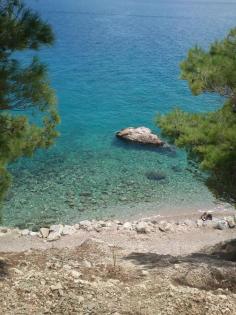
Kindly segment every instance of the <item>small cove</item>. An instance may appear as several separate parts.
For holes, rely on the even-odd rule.
[[[23,159],[11,166],[14,182],[3,210],[2,221],[4,225],[20,225],[30,227],[57,222],[70,223],[86,218],[127,217],[139,215],[143,211],[145,216],[161,209],[184,211],[218,207],[219,203],[204,183],[205,176],[187,161],[186,154],[181,150],[149,150],[125,144],[115,139],[114,135],[117,130],[130,126],[148,126],[155,132],[160,133],[154,122],[155,115],[159,112],[164,113],[177,105],[188,111],[205,111],[214,110],[223,101],[211,95],[195,97],[191,95],[185,82],[179,80],[179,63],[184,57],[190,47],[197,43],[205,47],[213,40],[224,36],[230,27],[235,26],[236,4],[232,2],[200,1],[156,1],[152,0],[120,1],[111,0],[67,1],[43,0],[38,2],[34,1],[27,1],[30,5],[38,10],[54,27],[57,39],[55,47],[41,51],[40,56],[48,65],[52,83],[57,93],[62,122],[60,129],[61,135],[53,148],[46,152],[38,152],[32,160]]]

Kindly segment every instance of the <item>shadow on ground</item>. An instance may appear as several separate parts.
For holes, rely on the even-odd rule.
[[[8,266],[6,262],[0,258],[0,281],[4,279],[8,274]]]
[[[208,248],[200,252],[185,256],[162,255],[154,253],[138,253],[134,252],[123,258],[132,261],[134,264],[139,265],[144,268],[152,270],[166,275],[167,273],[166,269],[168,268],[168,274],[172,280],[173,283],[206,290],[216,290],[220,288],[226,288],[233,292],[236,292],[236,239],[230,241],[224,242]]]

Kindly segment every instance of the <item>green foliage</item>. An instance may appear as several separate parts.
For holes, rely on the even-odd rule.
[[[180,66],[181,68],[181,78],[188,81],[189,87],[194,95],[198,95],[204,92],[213,92],[225,97],[235,106],[236,102],[236,29],[232,29],[224,40],[215,42],[210,47],[208,52],[199,47],[194,48],[189,51],[187,59],[182,62]]]
[[[23,156],[32,156],[36,149],[41,148],[48,148],[53,142],[58,135],[56,127],[60,120],[57,111],[55,94],[49,83],[46,66],[40,62],[37,57],[33,57],[29,64],[24,67],[16,57],[16,52],[24,51],[29,49],[35,51],[46,45],[53,45],[54,37],[50,26],[42,20],[36,13],[31,10],[26,8],[21,0],[0,0],[0,200],[2,199],[10,184],[11,177],[7,170],[8,164]],[[37,123],[33,121],[32,114],[36,115]],[[25,114],[21,114],[24,110]]]
[[[200,164],[202,168],[207,169],[212,175],[209,181],[216,187],[219,187],[219,181],[225,185],[225,190],[228,190],[230,197],[236,199],[236,115],[235,111],[236,107],[236,29],[230,31],[227,37],[223,40],[212,44],[208,51],[195,47],[189,51],[187,59],[181,63],[181,78],[188,81],[189,87],[194,95],[206,92],[210,92],[217,93],[226,98],[225,104],[218,110],[214,112],[202,113],[187,113],[178,108],[166,115],[158,115],[157,122],[162,129],[164,134],[174,141],[177,146],[185,148],[191,158],[195,158]],[[218,184],[214,185],[214,181]]]

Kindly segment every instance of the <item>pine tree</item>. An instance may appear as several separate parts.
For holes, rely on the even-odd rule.
[[[236,200],[236,29],[232,29],[224,40],[214,42],[207,51],[199,47],[195,47],[189,51],[187,58],[181,64],[181,78],[187,81],[194,96],[203,93],[216,93],[223,97],[225,101],[221,108],[213,112],[203,113],[188,113],[178,109],[175,110],[166,115],[158,115],[157,122],[162,129],[164,134],[168,136],[178,146],[186,148],[191,158],[195,158],[203,169],[207,169],[211,175],[208,181],[221,198],[225,193],[229,197]]]
[[[42,46],[49,46],[53,44],[54,40],[54,36],[51,27],[40,18],[38,14],[27,8],[21,0],[0,0],[0,201],[3,198],[11,182],[11,177],[7,169],[9,164],[19,158],[25,156],[31,156],[39,148],[48,148],[53,142],[58,135],[56,127],[59,122],[59,118],[56,106],[56,98],[54,92],[49,83],[46,67],[35,55],[27,65],[23,65],[16,53],[23,52],[29,50],[37,52]]]

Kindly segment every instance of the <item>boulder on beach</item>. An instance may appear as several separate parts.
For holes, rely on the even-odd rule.
[[[149,128],[143,127],[133,128],[135,127],[130,127],[123,129],[115,134],[119,138],[132,142],[136,142],[136,143],[153,145],[158,146],[162,146],[165,144],[157,135],[152,133],[152,132]]]

